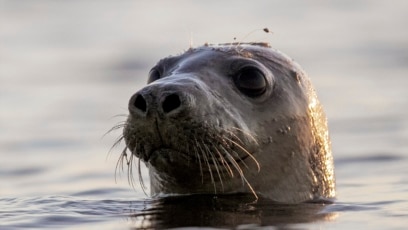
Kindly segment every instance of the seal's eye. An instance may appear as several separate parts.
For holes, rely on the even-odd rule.
[[[235,75],[234,80],[235,84],[239,90],[248,96],[252,97],[256,97],[261,95],[266,91],[267,85],[267,81],[264,74],[257,68],[253,67],[245,67],[242,69]]]
[[[148,82],[147,82],[148,84],[159,79],[160,79],[161,75],[161,73],[157,68],[153,68],[149,73]]]

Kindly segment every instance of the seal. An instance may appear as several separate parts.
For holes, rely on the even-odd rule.
[[[331,199],[335,197],[335,182],[332,156],[326,117],[308,77],[298,64],[282,53],[273,49],[266,43],[228,43],[215,45],[208,44],[195,48],[191,48],[182,54],[162,59],[151,69],[146,86],[134,94],[129,101],[129,114],[127,120],[123,125],[123,135],[120,139],[124,139],[128,150],[131,154],[129,160],[125,148],[118,163],[128,160],[130,178],[132,176],[132,163],[137,156],[138,162],[144,162],[149,170],[151,194],[206,194],[253,193],[256,197],[261,196],[279,202],[296,203],[321,199]]]

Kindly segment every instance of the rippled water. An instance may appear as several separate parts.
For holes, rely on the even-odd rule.
[[[140,3],[136,1],[0,1],[0,229],[44,228],[100,229],[163,228],[200,226],[204,227],[252,229],[261,226],[274,226],[278,228],[335,229],[405,229],[408,224],[408,51],[407,13],[408,5],[405,1],[362,1],[261,1],[255,5],[245,1],[226,2],[207,1],[202,3],[185,1],[152,3]],[[120,131],[104,135],[111,127],[125,119],[122,115],[127,113],[127,101],[145,82],[148,69],[160,58],[181,52],[189,47],[190,37],[196,46],[204,43],[231,42],[235,38],[250,41],[267,41],[298,61],[310,75],[328,115],[335,160],[338,198],[334,204],[321,203],[290,205],[277,204],[264,200],[254,204],[249,196],[200,196],[147,198],[137,184],[133,190],[128,184],[125,173],[119,172],[115,180],[115,167],[122,145],[108,153]],[[244,38],[247,33],[263,26],[272,29],[273,34],[265,34],[259,30]]]

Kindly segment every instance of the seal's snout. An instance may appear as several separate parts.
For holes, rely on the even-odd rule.
[[[183,107],[183,94],[174,89],[170,91],[162,88],[156,88],[154,87],[141,90],[132,96],[129,102],[129,110],[132,115],[141,116],[153,116],[157,115],[162,116],[166,116],[179,110]]]

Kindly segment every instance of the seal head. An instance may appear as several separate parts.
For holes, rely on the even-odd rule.
[[[291,59],[265,44],[253,43],[249,44],[232,44],[210,45],[190,49],[183,54],[162,59],[150,71],[147,85],[132,96],[129,102],[129,115],[123,130],[123,136],[130,152],[146,164],[149,170],[152,195],[163,194],[253,193],[279,202],[294,203],[323,198],[333,198],[335,194],[334,171],[326,118],[309,79],[301,68]]]

